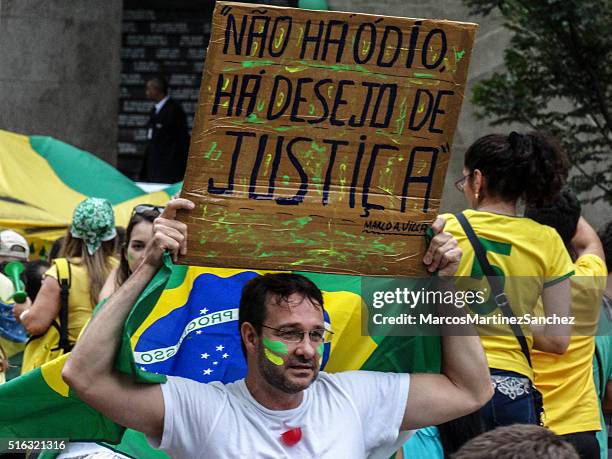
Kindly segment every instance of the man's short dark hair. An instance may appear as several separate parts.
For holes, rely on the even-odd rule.
[[[612,220],[599,232],[600,239],[603,246],[606,263],[607,268],[608,272],[612,272]]]
[[[160,90],[163,94],[167,95],[169,87],[167,79],[163,76],[159,75],[157,75],[148,79],[147,82],[148,83],[150,82]]]
[[[525,216],[534,220],[542,224],[550,226],[557,230],[563,241],[568,246],[576,232],[577,225],[581,214],[581,205],[577,197],[573,191],[568,188],[564,188],[560,193],[558,198],[548,205],[543,207],[527,207],[525,211]]]
[[[530,459],[534,458],[543,459],[580,459],[574,447],[548,429],[536,425],[522,424],[515,424],[510,426],[499,427],[476,437],[466,442],[457,453],[451,455],[451,459]]]
[[[312,302],[323,306],[323,298],[321,290],[309,279],[301,275],[289,273],[277,273],[275,274],[265,274],[252,279],[243,288],[240,302],[239,313],[239,322],[238,326],[240,330],[243,323],[247,322],[252,324],[258,333],[261,333],[261,325],[266,321],[266,302],[271,297],[277,297],[280,301],[285,300],[293,294],[302,295],[307,298]],[[246,349],[243,342],[241,346],[246,357]]]

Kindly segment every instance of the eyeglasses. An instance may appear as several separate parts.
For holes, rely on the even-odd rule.
[[[473,175],[473,172],[463,176],[461,179],[457,180],[454,184],[458,191],[463,192],[465,187],[466,180]]]
[[[301,343],[307,333],[308,333],[310,341],[317,344],[322,343],[327,343],[331,342],[333,332],[326,329],[316,329],[308,331],[309,332],[292,329],[279,329],[272,327],[262,325],[263,328],[267,328],[276,331],[279,338],[284,341],[294,343]]]
[[[142,204],[135,206],[132,211],[132,213],[130,219],[135,215],[137,214],[141,215],[148,212],[157,212],[158,215],[161,214],[165,207],[163,206],[159,206],[148,204]]]

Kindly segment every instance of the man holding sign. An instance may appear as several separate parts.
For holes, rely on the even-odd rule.
[[[275,274],[256,278],[244,288],[240,306],[240,331],[248,366],[247,378],[228,385],[217,383],[203,384],[171,376],[165,384],[138,384],[113,369],[113,360],[119,345],[123,324],[134,302],[159,268],[164,251],[169,251],[174,259],[186,252],[186,225],[175,220],[177,210],[193,211],[195,205],[188,200],[178,199],[170,202],[154,225],[154,237],[148,247],[142,264],[96,315],[79,340],[61,374],[80,398],[117,423],[144,432],[155,445],[177,458],[206,457],[387,457],[397,448],[400,432],[441,423],[475,411],[491,397],[492,393],[485,357],[478,336],[442,337],[442,374],[398,374],[358,371],[332,375],[318,372],[320,349],[330,333],[323,326],[323,302],[320,291],[307,279],[293,274]],[[441,276],[452,276],[462,256],[455,239],[443,232],[444,220],[437,220],[433,226],[434,237],[423,260],[429,270],[437,270]]]
[[[425,231],[436,215],[465,83],[476,24],[297,10],[218,1],[215,10],[182,196],[191,198],[172,201],[154,223],[154,236],[138,269],[93,318],[66,363],[62,375],[80,398],[119,424],[144,432],[152,443],[176,458],[226,457],[389,457],[405,439],[401,432],[441,423],[475,411],[493,395],[485,358],[478,336],[442,337],[442,374],[397,374],[361,371],[319,374],[320,361],[331,331],[325,328],[322,292],[306,278],[295,274],[275,274],[256,277],[243,289],[239,312],[240,333],[247,364],[247,377],[230,384],[196,382],[170,376],[165,384],[139,384],[112,369],[123,324],[135,300],[160,267],[163,251],[170,251],[175,261],[205,266],[404,276],[436,271],[442,276],[454,275],[462,254],[440,220],[434,223],[430,248],[425,247]]]

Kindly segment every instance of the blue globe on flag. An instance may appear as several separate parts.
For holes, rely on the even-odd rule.
[[[238,309],[243,286],[259,274],[251,271],[243,271],[228,277],[222,277],[208,273],[202,273],[195,279],[186,303],[154,321],[141,335],[134,349],[135,360],[142,371],[184,377],[206,383],[212,381],[233,382],[246,376],[246,362],[242,352],[238,324]],[[323,369],[329,357],[331,346],[328,342],[324,348],[321,370]],[[325,312],[326,327],[330,326],[329,315]]]

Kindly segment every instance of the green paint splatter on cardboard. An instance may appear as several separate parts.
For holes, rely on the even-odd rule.
[[[326,69],[334,71],[346,71],[357,72],[375,76],[382,79],[388,79],[387,75],[374,72],[361,65],[357,64],[320,64],[302,60],[298,61],[301,65],[313,68],[319,68]]]
[[[459,63],[465,55],[465,50],[458,50],[454,47],[453,46],[453,50],[456,63]]]
[[[266,123],[264,121],[259,119],[257,115],[255,113],[251,113],[246,117],[246,121],[250,123],[258,124],[262,124]]]
[[[401,135],[403,135],[402,134],[404,130],[404,122],[406,117],[407,111],[406,98],[404,97],[400,105],[400,112],[398,117],[396,121],[396,134]]]
[[[209,159],[216,148],[218,144],[216,143],[218,142],[212,142],[212,143],[209,150],[204,154],[204,158]]]
[[[241,63],[241,67],[227,67],[222,69],[222,72],[226,73],[233,72],[238,70],[248,68],[267,66],[275,64],[275,61],[269,60],[246,60]],[[255,46],[254,47],[254,51],[256,51]],[[255,42],[254,45],[258,45]],[[229,84],[229,79],[227,81]],[[222,89],[226,89],[225,87]]]

